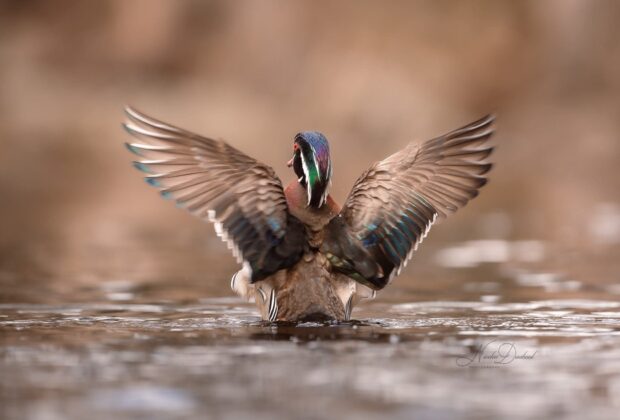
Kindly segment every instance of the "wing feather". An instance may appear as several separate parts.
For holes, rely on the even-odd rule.
[[[444,219],[478,195],[479,189],[487,183],[486,175],[493,166],[487,160],[494,148],[488,143],[492,135],[494,117],[489,115],[454,131],[420,144],[410,144],[400,151],[373,165],[358,178],[340,214],[328,225],[326,238],[322,249],[336,269],[376,290],[385,287],[406,264],[414,251],[437,219]],[[347,253],[357,257],[347,259]]]
[[[247,262],[252,271],[252,281],[258,281],[283,268],[290,267],[300,259],[306,246],[305,230],[302,223],[289,213],[282,185],[272,168],[259,162],[223,141],[211,139],[171,125],[148,116],[128,106],[125,110],[128,119],[123,125],[126,131],[141,142],[126,143],[127,148],[141,159],[134,161],[134,166],[145,174],[146,182],[159,189],[162,196],[175,201],[179,207],[185,208],[191,213],[214,224],[217,233],[228,245],[240,262]]]

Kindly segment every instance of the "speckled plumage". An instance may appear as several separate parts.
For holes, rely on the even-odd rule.
[[[321,320],[325,319],[346,320],[350,318],[352,309],[361,299],[371,298],[400,272],[435,221],[445,218],[477,195],[492,165],[486,161],[493,149],[488,142],[491,135],[493,118],[489,116],[447,134],[420,144],[412,144],[372,166],[358,179],[341,209],[328,193],[331,182],[332,168],[327,139],[319,132],[301,132],[295,136],[293,157],[289,163],[299,178],[284,188],[273,170],[224,142],[206,138],[154,119],[127,107],[126,131],[144,142],[127,144],[128,149],[140,157],[133,165],[146,174],[147,182],[160,190],[162,196],[202,218],[213,222],[219,236],[227,243],[243,267],[231,279],[231,288],[243,297],[255,301],[263,319],[273,321]]]

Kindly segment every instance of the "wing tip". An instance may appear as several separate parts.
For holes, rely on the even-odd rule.
[[[123,122],[121,125],[124,130],[125,131],[129,134],[133,136],[137,135],[136,134],[135,130],[132,128],[131,123],[132,122]]]
[[[485,175],[490,172],[493,168],[495,164],[492,162],[485,162],[487,163],[482,163],[480,164],[481,170],[480,175]],[[494,150],[494,148],[492,148],[491,152],[495,151]]]
[[[144,157],[143,153],[141,152],[140,148],[133,144],[128,142],[125,142],[124,144],[127,150],[128,150],[132,153],[137,156]]]
[[[145,177],[145,182],[150,185],[157,188],[161,188],[162,186],[158,179],[157,178],[149,177]]]
[[[457,132],[470,132],[477,131],[485,129],[488,130],[488,136],[490,137],[495,131],[493,126],[492,126],[496,119],[496,115],[493,113],[489,113],[478,119],[454,131]]]
[[[148,116],[134,107],[130,105],[125,105],[124,112],[130,123],[135,123],[139,125],[143,125],[149,127],[155,127],[160,128],[164,123],[153,118]]]
[[[492,125],[496,120],[496,114],[492,113],[488,113],[481,118],[467,125],[470,126],[476,126],[479,128],[486,127]]]
[[[133,161],[132,164],[134,167],[135,168],[140,171],[147,174],[152,174],[154,173],[152,169],[147,165],[144,163],[140,161]]]
[[[123,109],[126,116],[132,119],[139,119],[139,117],[143,114],[134,107],[132,105],[126,104]]]
[[[487,113],[482,119],[490,122],[494,122],[496,119],[496,114],[494,113]]]

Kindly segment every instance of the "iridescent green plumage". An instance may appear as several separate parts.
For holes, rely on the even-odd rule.
[[[331,180],[331,162],[329,152],[329,145],[326,138],[320,133],[308,131],[297,134],[295,138],[295,143],[296,147],[293,159],[293,166],[302,186],[306,187],[308,192],[308,205],[315,207],[320,207],[324,204],[328,194],[328,190]]]

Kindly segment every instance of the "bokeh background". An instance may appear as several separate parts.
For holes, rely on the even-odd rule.
[[[0,0],[0,419],[84,419],[299,418],[412,419],[617,418],[620,399],[620,0],[388,1]],[[444,223],[435,225],[405,271],[373,301],[357,306],[351,324],[293,326],[261,324],[254,307],[232,296],[228,279],[239,268],[210,226],[161,199],[130,164],[134,157],[122,146],[129,136],[120,128],[126,103],[156,117],[210,137],[221,138],[275,168],[286,184],[295,177],[284,164],[291,157],[293,135],[302,130],[320,130],[330,139],[334,165],[333,197],[343,203],[356,177],[372,163],[415,141],[437,136],[493,112],[497,116],[495,166],[479,197]],[[498,369],[459,367],[459,357],[471,355],[490,343],[513,343],[520,353],[528,348],[537,355]]]
[[[209,227],[160,199],[131,167],[132,156],[122,147],[127,135],[120,129],[125,104],[199,133],[223,139],[275,168],[285,183],[294,178],[284,163],[290,158],[292,138],[300,130],[321,130],[331,141],[335,172],[332,194],[342,203],[358,174],[371,164],[413,141],[437,136],[490,112],[497,114],[495,168],[480,197],[447,222],[435,227],[404,277],[383,295],[386,300],[409,287],[421,293],[440,276],[433,249],[472,239],[523,241],[520,247],[534,247],[534,257],[524,259],[587,284],[613,284],[618,280],[620,232],[620,46],[619,40],[620,3],[613,1],[316,1],[58,1],[0,1],[0,302],[80,301],[103,284],[135,283],[164,290],[167,297],[228,296],[228,278],[237,266]],[[535,255],[544,243],[544,263]]]

